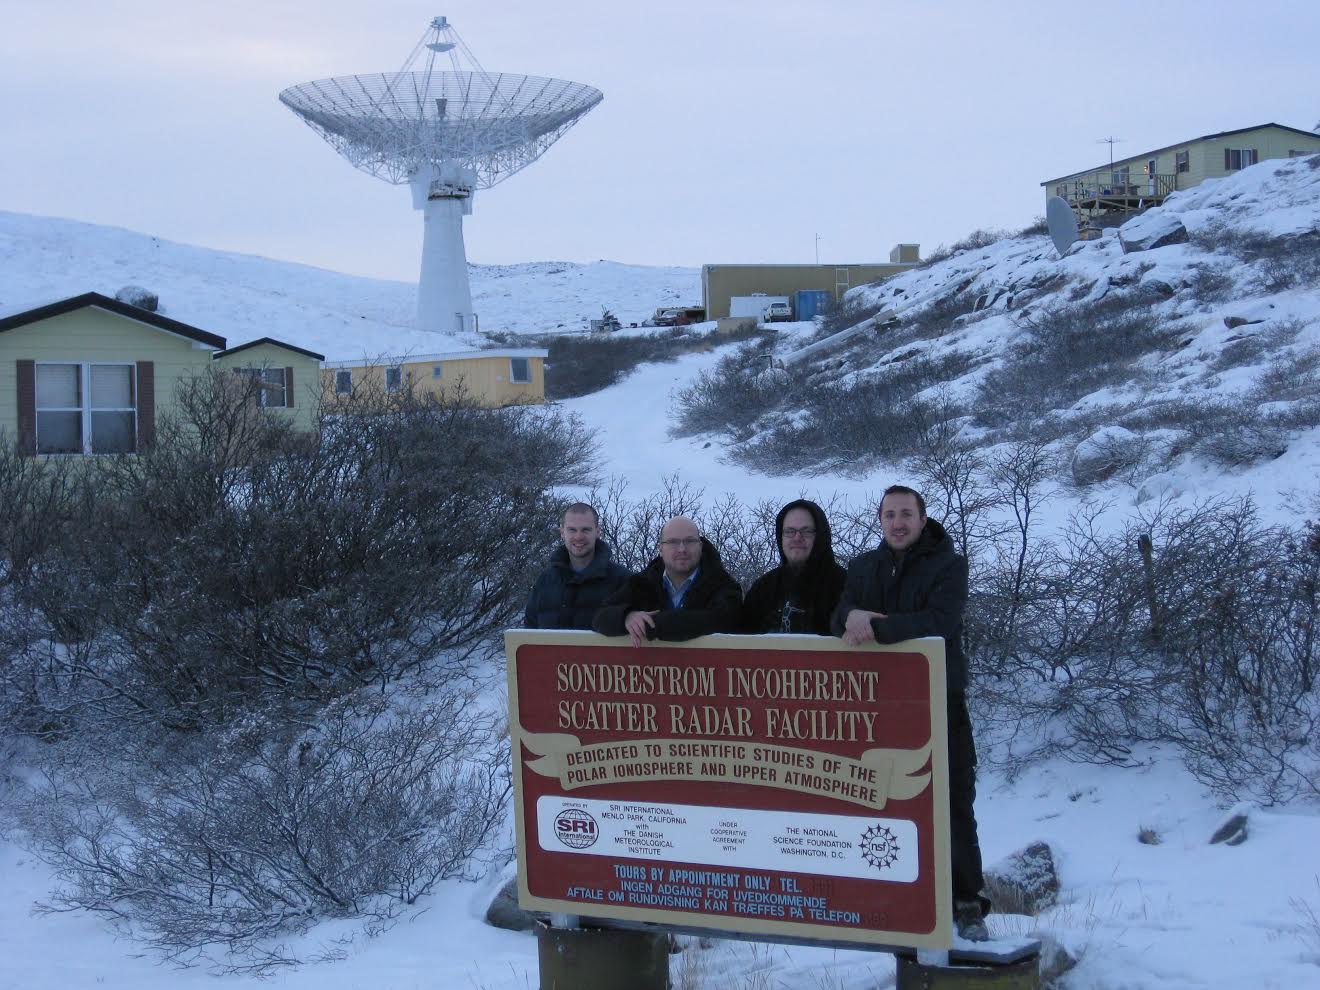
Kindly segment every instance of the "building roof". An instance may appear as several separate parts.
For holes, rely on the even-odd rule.
[[[548,358],[548,349],[522,348],[520,349],[494,349],[430,354],[393,356],[387,355],[375,358],[328,361],[324,363],[326,368],[357,368],[395,366],[430,363],[441,363],[447,361],[498,358],[507,357]]]
[[[1125,162],[1133,161],[1163,152],[1180,148],[1198,142],[1211,140],[1270,127],[1284,131],[1303,135],[1315,139],[1320,139],[1320,133],[1300,129],[1272,122],[1204,135],[1117,159],[1112,163],[1116,165]],[[1107,170],[1111,167],[1109,162],[1101,165],[1064,174],[1041,182],[1041,186],[1077,175]]]
[[[0,318],[0,333],[16,329],[58,316],[89,307],[101,309],[144,324],[158,330],[188,339],[206,346],[222,350],[227,346],[225,338],[212,334],[190,325],[94,292],[90,292]]]
[[[247,349],[261,345],[272,345],[320,361],[324,361],[324,355],[292,345],[274,338],[264,337],[215,353],[212,357],[216,359],[232,355]]]

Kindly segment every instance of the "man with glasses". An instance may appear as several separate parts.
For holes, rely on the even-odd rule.
[[[609,545],[599,538],[599,521],[595,507],[578,501],[567,507],[561,518],[560,533],[562,544],[551,555],[548,567],[540,574],[529,595],[524,618],[524,628],[590,630],[595,611],[630,576],[625,568],[612,560]]]
[[[781,560],[780,565],[758,578],[749,590],[742,607],[741,631],[748,633],[789,633],[831,635],[831,614],[842,593],[846,572],[834,559],[829,521],[820,506],[804,498],[787,503],[778,513],[775,524],[776,542]]]
[[[878,513],[884,539],[878,549],[861,554],[849,564],[845,588],[833,618],[833,631],[853,646],[871,642],[890,644],[920,637],[935,636],[944,638],[945,654],[950,802],[950,840],[955,924],[960,937],[977,942],[989,938],[984,916],[991,904],[981,893],[984,881],[974,808],[976,755],[966,700],[967,664],[962,649],[963,615],[968,595],[968,565],[938,521],[927,518],[924,498],[912,488],[896,485],[885,490]]]
[[[704,538],[693,521],[681,516],[669,520],[662,529],[659,544],[660,556],[652,560],[644,570],[628,579],[594,616],[593,629],[607,636],[628,635],[636,647],[646,640],[684,641],[712,633],[737,631],[742,594],[739,584],[725,571],[715,547]]]

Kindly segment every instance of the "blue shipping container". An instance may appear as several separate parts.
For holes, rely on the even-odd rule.
[[[824,312],[832,302],[832,294],[827,290],[796,290],[794,298],[794,319],[798,321],[808,321]]]

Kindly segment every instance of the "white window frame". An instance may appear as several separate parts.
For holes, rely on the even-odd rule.
[[[385,388],[387,392],[397,392],[403,390],[403,368],[400,364],[399,366],[386,366],[384,370],[384,378]],[[391,385],[391,377],[392,373],[396,376],[396,380]]]
[[[1185,149],[1175,152],[1175,174],[1187,173],[1190,172],[1190,149]]]
[[[443,363],[432,365],[432,379],[441,379],[443,376]]]
[[[527,357],[510,357],[510,382],[517,384],[530,384],[532,381],[531,359]],[[517,373],[517,362],[524,362],[524,366],[526,370],[526,377],[519,377]]]
[[[1259,163],[1257,148],[1228,148],[1226,151],[1227,171],[1237,171]]]
[[[75,407],[44,407],[38,406],[34,387],[34,428],[36,432],[36,451],[43,456],[86,456],[92,454],[92,414],[96,412],[109,413],[132,413],[132,422],[130,434],[132,438],[132,450],[112,453],[138,453],[138,405],[140,401],[136,362],[51,360],[33,362],[36,368],[43,366],[73,366],[78,368],[79,405]],[[131,407],[91,407],[91,374],[94,367],[128,367],[129,373],[130,391],[133,403]],[[40,422],[42,412],[77,412],[79,417],[81,450],[76,452],[45,452],[41,450]],[[39,376],[39,371],[34,371],[34,376]]]
[[[351,369],[335,369],[334,389],[335,395],[351,395],[353,390],[352,381],[352,373]],[[341,382],[345,387],[341,388]]]
[[[288,404],[288,381],[287,370],[282,367],[276,368],[264,367],[244,367],[234,368],[235,372],[256,379],[258,385],[255,396],[256,403],[259,408],[285,408]],[[279,375],[278,392],[281,400],[278,404],[271,401],[277,384],[271,379],[274,375]]]

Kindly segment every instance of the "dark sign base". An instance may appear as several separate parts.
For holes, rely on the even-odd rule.
[[[903,954],[896,957],[896,990],[1040,990],[1039,959],[1036,955],[1008,964],[952,964],[944,966],[922,964],[910,955]]]
[[[670,990],[668,937],[662,933],[580,928],[537,927],[540,980],[539,990]]]

